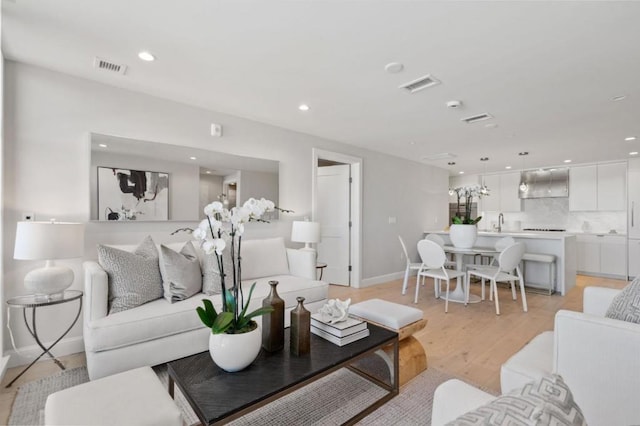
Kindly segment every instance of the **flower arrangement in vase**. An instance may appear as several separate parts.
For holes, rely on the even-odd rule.
[[[470,224],[475,225],[482,219],[482,215],[472,220],[471,214],[473,199],[475,196],[479,199],[483,196],[489,196],[489,189],[483,185],[475,184],[477,185],[463,186],[448,190],[450,195],[456,194],[457,198],[457,207],[456,214],[452,219],[452,224]],[[461,215],[461,199],[464,199],[464,216]]]
[[[271,200],[249,198],[242,207],[225,208],[222,202],[215,201],[205,207],[204,212],[206,217],[192,233],[206,255],[215,256],[221,282],[222,311],[218,313],[209,299],[203,299],[203,306],[197,307],[197,312],[203,324],[211,329],[210,342],[210,352],[214,362],[227,371],[238,371],[249,365],[259,353],[261,342],[261,333],[257,324],[252,318],[266,314],[273,310],[269,307],[262,307],[247,313],[256,283],[252,284],[245,302],[241,281],[241,247],[244,224],[250,221],[268,222],[261,217],[266,213],[274,211],[291,212],[278,208]],[[227,252],[231,259],[232,271],[224,270],[223,255],[229,244]],[[237,338],[239,347],[231,349],[226,354],[222,354],[222,350],[229,347],[233,336],[248,335]],[[228,288],[224,281],[227,274],[231,275],[233,286]],[[229,243],[223,238],[227,234]]]

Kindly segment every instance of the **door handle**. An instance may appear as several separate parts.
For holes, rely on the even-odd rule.
[[[634,211],[635,203],[636,202],[632,201],[631,214],[631,226],[634,227]]]

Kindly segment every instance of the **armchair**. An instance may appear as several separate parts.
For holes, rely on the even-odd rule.
[[[640,424],[640,411],[637,405],[637,397],[640,393],[640,325],[604,317],[608,307],[620,290],[587,286],[584,291],[583,312],[561,310],[556,313],[554,332],[542,333],[509,359],[501,368],[501,390],[503,394],[543,375],[553,373],[561,375],[571,390],[577,403],[582,409],[589,425],[619,425]]]

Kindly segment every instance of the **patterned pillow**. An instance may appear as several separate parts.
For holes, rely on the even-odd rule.
[[[188,241],[179,253],[163,245],[160,246],[160,252],[161,256],[160,265],[160,270],[163,283],[164,297],[171,303],[178,301],[184,300],[200,292],[202,288],[202,275],[200,266],[200,262],[195,249],[191,241]]]
[[[153,241],[149,235],[133,252],[126,251],[107,246],[97,245],[99,263],[108,275],[108,284],[109,314],[115,313],[133,308],[162,297],[163,293],[162,280],[159,268],[159,255]]]
[[[637,277],[632,283],[628,285],[614,298],[607,311],[604,317],[640,324],[640,277]]]
[[[535,425],[559,425],[576,426],[587,425],[583,414],[575,402],[568,387],[559,375],[546,376],[537,381],[529,383],[521,389],[517,389],[497,398],[485,405],[463,415],[446,425],[453,426],[490,425],[494,426]]]
[[[202,292],[209,295],[222,293],[220,275],[217,258],[214,254],[209,254],[203,253],[201,266],[202,268]],[[222,256],[224,272],[225,272],[225,285],[226,289],[231,289],[233,286],[233,266],[231,258],[231,240],[229,236],[225,234],[223,238],[227,244]]]

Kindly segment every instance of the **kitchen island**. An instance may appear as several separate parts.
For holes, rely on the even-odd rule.
[[[481,247],[493,247],[498,239],[508,236],[513,237],[516,241],[525,243],[527,253],[551,254],[556,256],[556,277],[555,290],[563,295],[576,285],[577,263],[577,247],[575,234],[560,232],[531,231],[527,232],[497,232],[479,231],[475,245]],[[548,289],[548,280],[549,274],[548,265],[528,261],[526,268],[525,285],[529,287]],[[441,235],[445,240],[447,244],[451,244],[448,231],[425,231],[424,235],[433,233]]]

